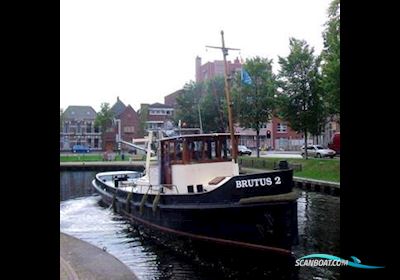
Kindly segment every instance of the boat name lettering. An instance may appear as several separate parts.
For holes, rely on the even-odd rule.
[[[273,184],[277,185],[281,184],[281,179],[279,176],[275,176],[273,179],[269,177],[265,178],[259,178],[243,180],[237,180],[236,183],[236,188],[258,187],[261,186],[270,186]]]

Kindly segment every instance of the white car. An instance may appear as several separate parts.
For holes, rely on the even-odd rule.
[[[241,155],[245,154],[250,155],[252,154],[252,151],[250,149],[243,145],[238,145],[238,154]]]
[[[308,156],[312,156],[320,158],[327,157],[333,158],[335,156],[336,152],[334,150],[327,148],[322,147],[324,146],[318,145],[310,145],[308,146],[307,147],[307,152]],[[304,158],[305,155],[304,146],[300,149],[302,150],[301,154]]]

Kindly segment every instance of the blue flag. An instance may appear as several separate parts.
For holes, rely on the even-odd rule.
[[[246,70],[242,68],[241,73],[241,79],[242,83],[249,85],[253,84],[252,83],[252,80],[249,74]]]

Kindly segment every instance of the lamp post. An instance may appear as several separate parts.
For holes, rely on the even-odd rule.
[[[121,151],[121,142],[120,144],[121,136],[121,120],[119,119],[114,119],[114,122],[116,122],[118,126],[118,131],[116,135],[116,140],[118,147],[119,154]]]
[[[201,115],[200,104],[200,99],[197,105],[198,109],[199,120],[200,130],[200,134],[203,134],[203,130],[202,121]]]

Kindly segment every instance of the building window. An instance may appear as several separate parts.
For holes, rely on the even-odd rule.
[[[99,148],[99,140],[100,139],[96,138],[94,140],[94,148]]]
[[[135,131],[134,126],[128,126],[124,127],[123,131],[125,132],[123,133],[134,133]]]
[[[152,109],[150,110],[149,111],[149,115],[171,115],[173,110],[169,109],[162,109],[154,110],[156,109]]]
[[[282,123],[278,123],[277,126],[277,132],[284,133],[282,132],[287,132],[287,125]]]

